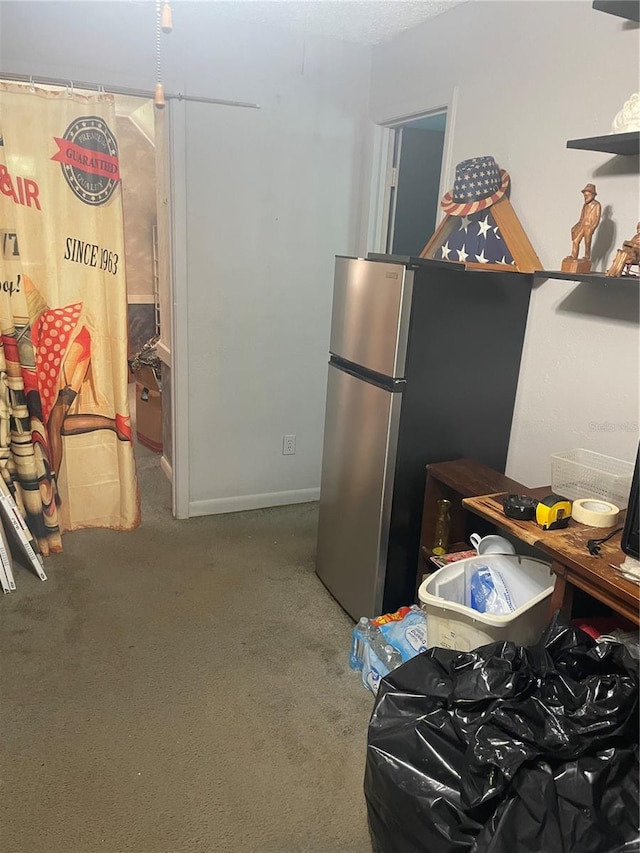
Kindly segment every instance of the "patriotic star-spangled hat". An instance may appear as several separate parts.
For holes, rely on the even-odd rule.
[[[457,216],[463,216],[483,210],[500,200],[507,192],[510,180],[508,173],[504,170],[498,168],[495,159],[491,156],[481,156],[462,161],[456,166],[453,190],[445,194],[441,202],[441,206],[448,215]]]

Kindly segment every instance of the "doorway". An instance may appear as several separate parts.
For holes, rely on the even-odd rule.
[[[435,230],[439,205],[439,196],[447,116],[447,110],[406,121],[393,126],[393,147],[388,222],[385,251],[390,254],[413,256],[418,256]]]
[[[159,467],[171,482],[172,472],[170,448],[171,422],[163,372],[163,364],[157,352],[163,321],[160,297],[161,266],[158,233],[158,212],[157,163],[162,147],[157,145],[158,130],[153,100],[146,98],[114,94],[122,189],[125,259],[126,267],[129,374],[129,401],[139,484],[145,482],[141,469]]]

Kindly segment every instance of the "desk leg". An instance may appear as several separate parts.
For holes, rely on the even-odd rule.
[[[550,604],[549,619],[558,609],[562,616],[570,621],[572,615],[573,595],[573,586],[566,578],[566,567],[559,563],[553,562],[551,567],[556,576],[556,580]]]

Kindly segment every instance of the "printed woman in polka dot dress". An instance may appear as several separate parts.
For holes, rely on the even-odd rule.
[[[25,285],[31,323],[31,338],[35,352],[35,388],[25,381],[25,389],[29,399],[29,391],[38,390],[40,398],[42,421],[46,428],[50,454],[50,462],[53,475],[57,480],[63,456],[62,436],[76,435],[103,429],[112,430],[121,441],[132,441],[132,433],[128,418],[116,413],[115,418],[93,413],[70,412],[71,408],[76,401],[83,383],[91,378],[91,334],[83,320],[83,303],[77,303],[60,308],[49,308],[31,281],[26,278]]]

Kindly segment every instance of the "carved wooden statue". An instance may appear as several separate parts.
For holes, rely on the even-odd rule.
[[[571,230],[572,246],[571,255],[565,258],[562,263],[561,270],[568,272],[589,272],[591,268],[591,247],[593,234],[600,221],[601,215],[601,204],[596,199],[596,188],[594,184],[588,182],[582,190],[584,201],[579,221],[575,224]],[[578,258],[580,245],[584,239],[584,254],[582,258]]]
[[[640,265],[640,222],[638,222],[636,233],[633,237],[623,242],[621,249],[618,249],[615,257],[611,265],[605,274],[611,277],[625,275],[632,275],[629,268],[634,265]]]

